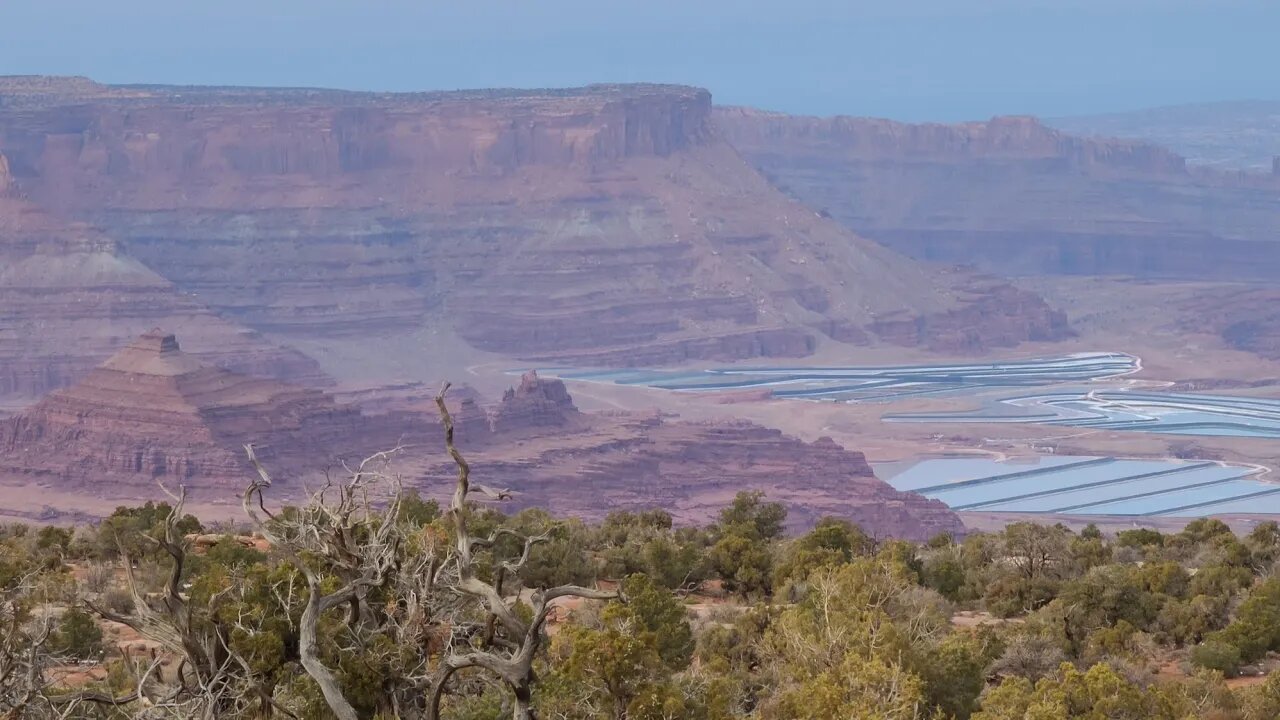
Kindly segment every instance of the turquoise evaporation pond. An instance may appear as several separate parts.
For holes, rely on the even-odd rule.
[[[1102,430],[1127,430],[1187,435],[1280,438],[1280,400],[1242,397],[1096,389],[1080,383],[1128,374],[1140,368],[1137,357],[1121,353],[1080,353],[1072,355],[990,363],[919,365],[822,367],[806,366],[774,367],[738,367],[669,371],[642,369],[585,370],[570,368],[552,368],[542,371],[564,379],[651,387],[675,391],[717,392],[762,389],[779,398],[846,403],[887,402],[915,397],[973,394],[1001,388],[1026,388],[1058,385],[1059,389],[986,400],[981,408],[970,411],[892,414],[884,416],[885,422],[942,423],[1029,423]]]
[[[1122,353],[1080,353],[1066,356],[988,363],[932,365],[816,367],[806,366],[780,367],[731,367],[684,371],[666,371],[638,369],[589,371],[569,368],[548,368],[540,371],[563,379],[645,386],[678,391],[737,391],[756,388],[769,389],[774,396],[815,401],[862,402],[888,401],[907,397],[972,391],[1000,387],[1029,387],[1083,381],[1126,374],[1138,370],[1138,358]]]
[[[1271,483],[1252,478],[1259,469],[1210,461],[1117,459],[1109,457],[1049,456],[1009,460],[952,458],[922,460],[906,468],[887,464],[876,467],[878,474],[897,490],[912,491],[943,502],[955,510],[1004,512],[1191,517],[1228,513],[1280,513],[1280,483]]]
[[[1056,392],[1005,398],[989,403],[977,411],[896,414],[883,417],[888,422],[1008,423],[1033,423],[1105,430],[1131,430],[1174,434],[1272,438],[1280,438],[1280,399],[1112,390],[1103,391],[1074,388]]]

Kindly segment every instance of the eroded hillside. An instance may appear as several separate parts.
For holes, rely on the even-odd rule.
[[[0,145],[22,197],[62,220],[85,222],[113,240],[123,252],[228,320],[281,338],[341,344],[412,331],[426,323],[451,328],[474,348],[506,356],[597,364],[656,364],[690,360],[807,355],[826,338],[858,343],[888,342],[965,351],[1067,335],[1065,319],[1033,295],[963,272],[940,273],[866,240],[776,191],[723,140],[711,121],[711,97],[704,91],[679,86],[601,86],[559,91],[498,91],[397,95],[324,91],[102,86],[86,80],[15,78],[0,82]]]

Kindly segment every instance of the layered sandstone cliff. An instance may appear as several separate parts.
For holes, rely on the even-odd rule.
[[[268,341],[251,330],[227,322],[137,260],[122,253],[116,243],[83,223],[61,221],[22,196],[17,183],[5,179],[6,159],[0,155],[0,404],[38,399],[50,390],[73,383],[145,330],[156,325],[179,328],[193,336],[192,349],[203,359],[238,371],[270,377],[291,377],[303,382],[322,383],[328,381],[312,359]]]
[[[1272,251],[1280,236],[1280,186],[1273,176],[1188,169],[1184,159],[1165,149],[1135,141],[1075,137],[1051,129],[1030,118],[997,118],[988,122],[953,125],[914,125],[874,119],[796,117],[737,108],[716,109],[715,125],[759,169],[788,194],[828,213],[848,227],[919,259],[977,264],[1003,274],[1070,273],[1225,279],[1269,279],[1280,269],[1280,254]]]
[[[938,275],[787,199],[746,164],[713,126],[708,93],[676,86],[601,86],[559,91],[500,91],[402,95],[302,90],[117,87],[27,78],[0,83],[0,146],[22,191],[46,209],[103,228],[126,253],[229,319],[286,339],[341,342],[404,332],[428,322],[449,325],[474,348],[510,356],[590,364],[640,364],[809,354],[826,332],[873,343],[878,321],[931,317],[934,324],[950,323],[975,302],[972,278]],[[979,333],[977,342],[1061,336],[1050,308],[1027,301],[1018,319]]]
[[[72,387],[55,391],[26,411],[0,422],[0,479],[42,482],[57,487],[120,497],[132,492],[151,492],[157,481],[188,484],[197,492],[243,488],[248,471],[242,445],[254,443],[263,459],[286,480],[323,470],[337,458],[384,449],[391,431],[377,420],[363,417],[357,409],[336,404],[332,398],[319,391],[238,374],[207,365],[182,352],[174,336],[156,330],[143,335]]]

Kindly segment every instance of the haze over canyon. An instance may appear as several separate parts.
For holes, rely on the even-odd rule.
[[[798,406],[766,391],[721,398],[610,387],[517,373],[529,368],[556,369],[883,364],[968,362],[1105,349],[1141,354],[1167,382],[1265,382],[1280,354],[1280,318],[1268,280],[1280,267],[1280,173],[1205,169],[1156,144],[1070,135],[1026,116],[954,125],[793,116],[714,104],[707,90],[677,85],[602,85],[560,90],[493,90],[403,94],[301,89],[116,86],[70,77],[11,76],[0,79],[0,403],[11,416],[0,436],[0,480],[40,484],[69,512],[89,514],[162,478],[188,483],[216,504],[248,470],[240,446],[258,442],[296,482],[343,458],[407,442],[405,466],[416,484],[430,486],[445,473],[430,395],[446,378],[472,386],[462,407],[479,465],[530,503],[597,517],[610,507],[662,504],[690,523],[706,519],[733,486],[759,488],[787,502],[802,525],[835,511],[880,532],[918,538],[963,526],[941,503],[894,490],[876,477],[859,450],[886,461],[914,458],[913,442],[939,453],[991,442],[1025,453],[1046,433],[1024,428],[1010,436],[887,429],[874,406]],[[1171,351],[1170,327],[1225,360],[1211,369]],[[1259,460],[1257,445],[1209,438],[1204,448],[1222,457]],[[1158,437],[1133,451],[1167,455],[1176,440]],[[1081,441],[1087,452],[1115,452],[1112,437]],[[25,516],[58,510],[25,506]]]

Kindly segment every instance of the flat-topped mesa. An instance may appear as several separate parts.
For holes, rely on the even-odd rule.
[[[175,337],[158,329],[144,334],[74,386],[54,392],[28,410],[0,424],[0,476],[37,477],[67,488],[90,487],[102,492],[152,485],[156,480],[198,483],[194,490],[224,489],[242,486],[247,472],[242,445],[254,443],[285,479],[324,469],[331,461],[392,446],[394,436],[384,423],[365,417],[355,408],[338,405],[331,397],[319,391],[241,375],[206,365],[182,352]]]
[[[532,370],[522,375],[520,385],[505,391],[501,403],[490,415],[490,425],[493,432],[497,433],[553,427],[561,427],[574,423],[580,419],[580,414],[563,382],[558,379],[546,379],[539,377],[536,371]]]
[[[131,344],[129,349],[138,351],[159,357],[170,355],[176,355],[180,353],[180,348],[175,335],[156,327],[143,334]]]
[[[68,100],[73,98],[98,97],[108,92],[108,88],[82,76],[7,75],[0,75],[0,99],[15,102],[24,97],[29,97],[38,102],[53,95]]]
[[[229,186],[256,179],[293,176],[296,182],[330,182],[342,177],[378,171],[403,176],[365,191],[349,188],[341,199],[357,205],[419,190],[424,177],[500,175],[521,167],[592,166],[631,157],[665,156],[708,140],[711,100],[706,90],[670,85],[599,85],[560,91],[465,91],[446,93],[363,93],[326,90],[141,86],[99,86],[66,92],[8,94],[0,82],[0,110],[21,101],[24,111],[0,117],[0,144],[32,178],[31,193],[50,205],[99,206],[108,194],[114,204],[129,207],[143,202],[161,208],[198,191],[197,201],[207,209],[227,203]],[[297,189],[288,204],[325,206],[336,199]],[[69,183],[79,198],[53,183]],[[67,154],[68,142],[80,149]],[[49,142],[28,142],[43,135]],[[106,186],[93,179],[112,178]]]
[[[911,124],[884,119],[843,116],[827,117],[796,116],[725,106],[715,110],[716,125],[733,144],[752,151],[763,144],[790,143],[814,146],[846,158],[908,160],[916,157],[932,161],[959,160],[1041,159],[1061,161],[1072,167],[1095,168],[1174,175],[1186,174],[1186,159],[1162,147],[1138,141],[1074,137],[1054,130],[1032,116],[998,116],[988,121],[953,124]]]

